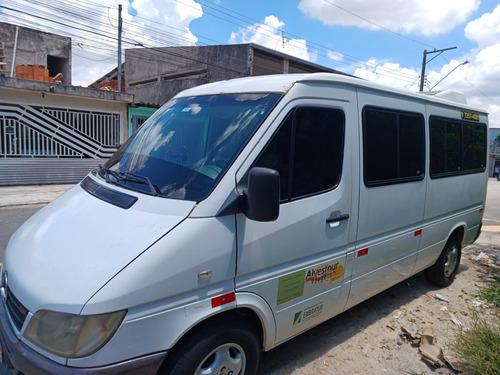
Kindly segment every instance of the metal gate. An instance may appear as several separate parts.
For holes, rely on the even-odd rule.
[[[0,185],[55,183],[71,183],[79,181],[91,169],[109,158],[116,149],[120,141],[120,114],[112,113],[22,105],[0,103]]]

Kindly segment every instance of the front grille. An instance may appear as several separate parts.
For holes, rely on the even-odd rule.
[[[21,303],[13,294],[11,290],[7,286],[7,296],[6,303],[7,309],[12,320],[14,324],[18,331],[20,331],[26,318],[28,311]]]

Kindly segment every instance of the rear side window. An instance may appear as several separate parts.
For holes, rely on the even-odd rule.
[[[256,161],[255,166],[270,168],[277,170],[280,174],[281,184],[281,201],[284,202],[330,190],[336,187],[340,181],[342,169],[344,144],[345,124],[345,117],[343,111],[337,109],[310,107],[299,107],[291,111],[277,132]]]
[[[364,107],[363,112],[363,152],[364,181],[366,186],[376,186],[420,180],[424,178],[425,162],[425,131],[424,118],[422,114],[370,107]]]
[[[430,117],[430,174],[431,178],[437,178],[464,174],[484,172],[486,167],[487,141],[487,130],[485,124],[438,117]]]

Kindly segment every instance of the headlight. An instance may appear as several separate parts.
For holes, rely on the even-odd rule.
[[[68,358],[76,358],[86,356],[98,350],[108,341],[118,328],[126,314],[126,310],[107,314],[82,316],[45,310],[39,310],[31,319],[23,335],[27,339],[39,347],[56,355]]]

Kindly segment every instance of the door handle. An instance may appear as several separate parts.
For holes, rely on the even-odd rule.
[[[339,225],[340,223],[338,222],[343,221],[349,219],[349,214],[339,214],[339,215],[332,217],[331,215],[330,217],[326,219],[326,223],[330,225],[330,227],[334,227]]]

